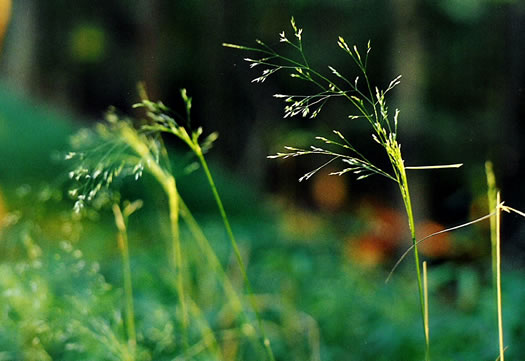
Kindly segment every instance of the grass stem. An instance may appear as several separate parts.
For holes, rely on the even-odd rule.
[[[487,180],[487,184],[488,188],[487,193],[489,212],[494,211],[499,212],[497,208],[497,191],[498,193],[492,162],[488,161],[485,164],[485,169]],[[497,275],[496,264],[497,266],[497,231],[496,222],[497,214],[494,214],[490,219],[490,235],[491,245],[492,273],[494,296],[497,301],[497,292],[496,294],[497,287],[496,283]]]
[[[117,237],[118,241],[118,247],[121,253],[123,262],[122,267],[123,267],[124,289],[126,321],[126,328],[130,352],[133,358],[135,354],[137,341],[136,340],[135,322],[132,284],[131,269],[127,233],[126,222],[120,208],[117,204],[113,204],[113,212],[115,217],[115,221],[118,231]]]
[[[405,205],[405,209],[407,214],[413,249],[414,249],[414,258],[415,262],[419,296],[421,315],[425,337],[425,360],[428,361],[430,360],[429,354],[430,350],[429,340],[427,336],[428,323],[425,314],[425,308],[423,286],[421,273],[421,269],[417,244],[415,224],[407,178],[403,160],[400,149],[396,148],[394,154],[389,154],[391,160],[398,179],[398,182],[403,200]]]
[[[209,168],[202,151],[200,147],[195,147],[194,150],[202,166],[211,189],[229,238],[247,289],[250,302],[256,317],[259,328],[263,339],[263,343],[269,360],[273,361],[275,360],[269,339],[266,334],[257,306],[253,297],[253,292],[251,284],[247,275],[246,268],[242,259],[238,245],[234,235],[228,218],[221,199]]]
[[[498,325],[498,330],[499,338],[498,336],[500,355],[500,360],[504,361],[504,353],[505,349],[504,344],[503,329],[502,306],[501,278],[501,253],[500,249],[501,239],[500,233],[501,229],[501,209],[498,208],[496,215],[496,235],[497,233],[496,242],[496,281],[497,303]],[[500,205],[500,192],[497,192],[496,203]]]
[[[425,324],[425,336],[426,344],[429,345],[429,311],[428,290],[428,280],[427,263],[425,260],[423,263],[423,274],[424,296],[424,310],[425,316],[424,314]]]
[[[169,175],[165,182],[163,182],[164,189],[168,198],[170,226],[172,235],[172,251],[173,262],[176,273],[176,288],[180,299],[183,331],[183,344],[186,348],[188,344],[187,332],[189,324],[188,310],[187,309],[184,282],[184,272],[178,220],[179,216],[179,197],[176,186],[175,178]]]
[[[501,285],[501,256],[500,249],[501,237],[500,233],[501,229],[501,210],[510,211],[501,204],[501,198],[499,190],[497,189],[495,176],[492,163],[488,160],[485,164],[488,190],[487,194],[489,210],[495,210],[495,214],[490,219],[490,231],[492,264],[493,286],[495,297],[497,312],[498,335],[499,353],[499,360],[504,361],[504,351],[505,351],[503,335],[502,302]]]
[[[180,241],[180,236],[178,220],[179,216],[179,195],[177,189],[175,178],[170,174],[163,170],[160,165],[156,162],[150,151],[136,132],[130,126],[126,126],[121,129],[121,135],[126,142],[143,160],[147,166],[149,171],[162,187],[168,199],[169,209],[169,217],[172,240],[172,255],[171,259],[176,275],[176,288],[181,307],[182,327],[182,337],[183,345],[186,349],[188,345],[188,329],[189,321],[184,284],[183,263]]]

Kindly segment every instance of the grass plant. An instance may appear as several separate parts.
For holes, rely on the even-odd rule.
[[[251,305],[256,317],[259,329],[262,335],[262,341],[267,353],[269,359],[274,361],[274,355],[259,314],[258,308],[253,297],[253,289],[250,281],[247,275],[245,266],[235,237],[230,224],[227,214],[204,155],[207,151],[212,142],[216,139],[217,134],[213,133],[200,145],[199,138],[202,133],[202,128],[199,128],[190,135],[184,126],[179,125],[176,120],[166,114],[167,109],[159,102],[155,103],[150,101],[144,96],[143,101],[134,107],[145,107],[153,124],[143,127],[149,131],[172,134],[177,137],[187,145],[196,156],[205,174],[221,216],[227,235],[229,239],[246,287],[248,292]],[[181,89],[181,95],[185,105],[187,120],[189,125],[192,103],[192,98],[188,96],[185,89]]]
[[[161,135],[165,132],[175,136],[188,146],[191,151],[197,158],[204,172],[220,214],[248,293],[248,299],[258,324],[262,344],[269,360],[275,360],[269,339],[266,335],[242,257],[225,209],[204,155],[209,149],[217,136],[214,132],[201,142],[202,128],[193,131],[189,129],[190,123],[191,99],[183,88],[181,94],[186,110],[186,119],[172,112],[160,102],[153,102],[148,99],[144,90],[140,90],[142,101],[133,107],[145,109],[145,117],[137,128],[132,119],[119,117],[114,109],[107,113],[107,123],[97,125],[96,134],[85,129],[72,139],[73,146],[81,150],[67,154],[66,159],[77,160],[77,167],[68,175],[80,184],[69,192],[75,199],[74,211],[78,213],[82,212],[87,202],[95,204],[107,202],[111,198],[110,184],[118,177],[132,175],[138,180],[146,170],[159,183],[168,200],[168,206],[171,235],[170,262],[174,268],[175,286],[179,301],[184,354],[190,354],[201,347],[210,348],[215,355],[220,354],[217,342],[199,307],[188,292],[189,281],[185,268],[183,252],[180,239],[179,216],[182,216],[192,235],[207,258],[207,264],[212,268],[223,287],[232,309],[242,314],[246,327],[251,323],[240,298],[225,273],[212,247],[179,194],[167,150],[164,145]],[[126,219],[136,207],[122,210],[114,204],[113,209],[117,225],[124,263],[124,272],[126,300],[128,315],[128,333],[130,344],[134,344],[136,338],[132,318],[131,277],[129,267],[129,255],[127,250]],[[202,338],[201,346],[190,347],[189,333],[190,317],[195,318],[193,324],[197,325]]]
[[[288,71],[291,77],[311,83],[318,89],[318,93],[303,95],[274,94],[285,102],[284,118],[298,116],[316,118],[325,104],[332,99],[345,99],[357,113],[348,115],[350,120],[362,119],[369,123],[372,130],[371,139],[384,149],[391,166],[391,172],[386,171],[373,163],[351,144],[340,131],[334,130],[335,140],[320,136],[316,138],[325,146],[312,146],[308,149],[285,146],[286,151],[268,157],[282,159],[307,155],[320,155],[329,158],[325,163],[301,177],[299,181],[307,180],[324,167],[336,161],[341,161],[344,168],[330,174],[338,177],[349,172],[361,180],[373,175],[380,175],[397,184],[404,204],[413,247],[422,323],[424,336],[428,327],[425,315],[424,295],[420,261],[417,246],[414,214],[406,171],[410,169],[436,169],[461,167],[461,164],[430,166],[406,166],[401,150],[401,145],[398,141],[398,127],[399,109],[391,114],[386,102],[386,95],[400,83],[400,76],[393,79],[383,91],[370,83],[367,67],[371,44],[367,44],[366,53],[362,54],[356,46],[349,46],[343,37],[339,37],[337,43],[356,65],[360,74],[352,79],[343,75],[332,66],[327,66],[331,74],[326,74],[310,66],[304,51],[303,40],[303,29],[298,28],[292,16],[291,23],[293,34],[290,39],[284,30],[279,35],[279,41],[291,47],[298,54],[295,58],[283,55],[262,41],[257,40],[257,48],[225,43],[224,46],[260,54],[260,58],[245,58],[251,68],[258,67],[264,68],[261,75],[251,81],[260,84],[270,76],[280,71]],[[425,359],[429,361],[430,355],[429,339],[425,335]]]

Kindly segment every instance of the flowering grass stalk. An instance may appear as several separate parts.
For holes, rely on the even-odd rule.
[[[146,109],[149,118],[153,124],[142,127],[148,131],[162,133],[168,133],[174,135],[184,142],[196,156],[205,174],[221,216],[225,229],[233,250],[247,290],[249,295],[249,300],[256,317],[261,334],[264,347],[267,353],[268,360],[274,360],[273,352],[261,320],[257,306],[253,297],[253,291],[250,280],[247,275],[246,268],[228,218],[227,214],[204,155],[208,150],[217,137],[217,133],[212,133],[200,144],[199,139],[203,131],[201,127],[189,134],[185,127],[180,125],[175,119],[167,114],[168,109],[160,102],[152,102],[144,98],[141,103],[136,104],[135,107],[142,107]],[[181,89],[181,95],[185,105],[188,125],[190,122],[190,115],[192,104],[192,98],[187,96],[186,89]]]
[[[174,268],[176,277],[176,287],[180,304],[183,334],[182,339],[183,345],[187,346],[187,331],[189,322],[184,283],[184,271],[178,220],[179,216],[178,195],[175,178],[170,171],[168,158],[160,138],[149,135],[135,128],[130,119],[120,119],[113,109],[106,115],[107,122],[98,124],[96,128],[96,136],[87,130],[82,131],[72,139],[73,146],[83,150],[77,153],[72,152],[67,155],[65,159],[77,159],[79,164],[69,175],[81,185],[71,190],[70,195],[76,198],[74,210],[79,213],[84,207],[86,202],[95,203],[105,199],[107,192],[100,192],[107,189],[116,177],[131,175],[137,179],[141,177],[144,170],[148,171],[160,184],[168,199],[171,234],[171,253],[170,261]]]
[[[222,44],[227,47],[253,52],[263,56],[258,58],[245,58],[252,68],[258,67],[263,68],[262,74],[251,81],[262,84],[269,76],[281,71],[288,71],[291,77],[303,80],[312,84],[318,89],[318,93],[302,95],[275,94],[274,96],[285,101],[284,118],[300,115],[303,117],[316,118],[329,99],[343,99],[349,102],[357,113],[348,115],[350,120],[363,119],[368,122],[372,130],[371,139],[384,149],[391,165],[391,173],[374,164],[351,144],[341,132],[334,130],[335,138],[317,137],[324,145],[304,149],[286,146],[284,151],[268,157],[286,159],[286,158],[317,154],[329,158],[322,165],[302,176],[299,181],[307,180],[324,167],[338,160],[344,165],[341,170],[330,173],[335,176],[351,173],[361,180],[373,175],[380,175],[397,184],[404,204],[413,246],[421,313],[424,333],[428,326],[425,317],[424,297],[419,256],[416,242],[414,216],[406,172],[407,169],[458,168],[461,164],[436,166],[406,167],[401,151],[401,145],[398,141],[398,126],[399,110],[396,109],[392,117],[386,103],[386,95],[400,83],[400,76],[393,79],[384,90],[372,86],[367,73],[368,56],[371,50],[370,41],[367,45],[366,53],[362,54],[356,46],[349,46],[343,37],[338,38],[337,44],[352,59],[361,74],[353,79],[343,75],[332,66],[328,66],[329,74],[322,73],[311,67],[304,52],[303,41],[303,30],[298,28],[292,16],[291,23],[293,34],[290,39],[284,31],[279,34],[279,40],[297,52],[298,56],[294,58],[283,55],[262,41],[256,39],[257,47],[249,47],[227,43]],[[425,336],[425,359],[429,359],[429,341]]]
[[[219,210],[247,288],[251,305],[258,322],[263,345],[269,360],[274,360],[269,339],[265,333],[258,309],[253,298],[253,293],[240,252],[229,221],[204,155],[218,136],[214,132],[200,142],[203,129],[189,130],[190,122],[191,99],[183,88],[181,94],[186,107],[186,119],[171,112],[162,102],[152,102],[147,98],[145,91],[141,91],[141,102],[133,107],[145,109],[145,118],[141,120],[142,124],[136,127],[133,120],[117,116],[115,111],[111,110],[107,115],[107,122],[98,124],[95,132],[84,130],[71,139],[73,146],[81,151],[67,153],[66,159],[77,160],[78,166],[69,173],[70,178],[78,182],[79,186],[69,191],[70,195],[76,200],[74,208],[75,212],[82,212],[86,203],[103,203],[111,198],[110,184],[119,177],[132,175],[138,180],[146,170],[160,185],[168,199],[170,224],[172,240],[170,262],[175,269],[176,289],[180,304],[180,312],[183,335],[181,339],[186,353],[188,350],[188,330],[190,323],[190,313],[198,322],[193,325],[199,326],[203,338],[208,340],[201,345],[209,345],[215,355],[218,351],[217,340],[209,335],[211,328],[202,326],[205,322],[202,315],[186,290],[188,282],[183,261],[183,252],[181,247],[179,225],[179,216],[183,217],[194,237],[208,259],[210,265],[217,275],[234,310],[239,311],[246,316],[242,304],[209,243],[178,192],[176,180],[171,169],[167,151],[163,143],[162,134],[167,133],[174,135],[184,142],[196,156],[203,168]],[[122,231],[122,220],[116,209],[116,219]]]

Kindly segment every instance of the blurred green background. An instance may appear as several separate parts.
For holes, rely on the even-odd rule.
[[[423,235],[487,214],[484,162],[492,159],[504,201],[518,209],[525,209],[524,177],[525,55],[525,4],[517,0],[491,0],[213,1],[121,0],[105,1],[17,0],[14,5],[0,60],[0,213],[5,216],[1,231],[4,302],[33,310],[13,317],[15,306],[4,306],[5,323],[0,330],[0,359],[75,359],[75,353],[61,350],[60,334],[38,328],[40,318],[57,329],[70,315],[57,315],[55,309],[71,307],[58,296],[39,308],[14,302],[6,291],[20,287],[28,300],[35,297],[29,284],[36,283],[56,292],[77,295],[81,286],[92,287],[108,305],[98,307],[95,301],[86,306],[104,320],[113,317],[111,296],[105,294],[103,282],[79,273],[82,280],[58,278],[61,263],[47,262],[33,270],[31,250],[35,247],[52,260],[57,253],[67,261],[73,251],[55,249],[64,241],[82,250],[87,261],[100,263],[100,273],[116,290],[121,286],[112,214],[106,211],[82,221],[70,216],[73,201],[67,199],[67,166],[60,160],[68,149],[68,137],[82,126],[91,126],[112,105],[127,113],[137,100],[136,83],[144,80],[151,98],[160,100],[177,111],[184,112],[178,89],[185,87],[193,98],[193,121],[207,132],[218,131],[220,136],[209,155],[236,232],[244,248],[256,292],[270,295],[279,309],[267,316],[288,327],[287,332],[275,333],[278,360],[315,360],[316,348],[322,360],[421,360],[421,335],[415,282],[409,259],[388,286],[382,282],[407,244],[406,222],[397,189],[380,178],[356,181],[350,177],[331,177],[322,172],[308,182],[297,183],[297,178],[318,165],[318,159],[268,160],[266,156],[281,150],[283,145],[307,146],[338,128],[357,146],[379,162],[386,162],[371,140],[367,125],[346,118],[350,111],[344,103],[329,103],[317,119],[283,119],[283,104],[271,94],[308,92],[308,88],[283,73],[260,84],[250,83],[260,73],[242,60],[249,54],[222,47],[223,41],[251,46],[257,38],[279,47],[279,32],[288,30],[291,15],[303,29],[304,48],[312,66],[324,70],[329,64],[352,77],[357,73],[351,61],[335,44],[339,35],[363,48],[370,39],[372,47],[369,69],[372,82],[384,88],[398,73],[403,75],[401,84],[391,95],[390,108],[400,108],[400,137],[407,165],[465,163],[461,169],[409,173],[417,222]],[[447,235],[421,251],[430,264],[432,346],[435,360],[495,360],[497,354],[490,274],[490,249],[487,223]],[[162,255],[162,235],[168,229],[158,210],[163,206],[162,196],[146,178],[144,184],[123,183],[123,197],[145,199],[144,217],[130,230],[139,302],[166,307],[169,284],[156,285],[148,277],[160,277],[154,261]],[[503,237],[505,316],[509,357],[519,361],[525,328],[522,324],[524,242],[525,223],[516,216],[504,216]],[[198,171],[180,180],[182,193],[202,223],[226,264],[230,255],[206,181]],[[319,329],[318,346],[302,347],[303,318],[314,320]],[[93,347],[93,359],[107,359],[101,345]],[[22,272],[10,267],[21,262],[29,264]],[[169,351],[158,351],[156,359],[168,359]]]

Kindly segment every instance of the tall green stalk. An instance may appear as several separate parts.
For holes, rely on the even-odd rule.
[[[501,277],[501,246],[500,248],[501,240],[500,236],[501,228],[501,210],[498,206],[496,214],[496,235],[497,233],[496,242],[496,283],[497,305],[498,327],[498,339],[500,355],[500,361],[504,361],[504,353],[505,349],[504,344],[503,328],[502,305]],[[497,192],[496,200],[496,204],[500,204],[501,200],[500,196],[500,192]]]
[[[115,223],[118,230],[118,247],[121,253],[123,263],[124,293],[125,301],[126,325],[128,341],[128,345],[130,349],[130,353],[134,359],[136,350],[137,340],[136,336],[135,323],[132,282],[130,260],[127,231],[127,218],[133,211],[129,208],[124,210],[124,215],[117,203],[112,206],[115,219]],[[137,205],[132,208],[136,209]]]
[[[169,109],[160,102],[153,102],[143,96],[142,102],[134,106],[146,108],[148,117],[151,123],[142,127],[143,131],[154,133],[168,133],[176,136],[186,144],[197,157],[204,171],[211,189],[233,249],[234,253],[245,283],[249,296],[250,303],[255,314],[262,337],[263,344],[267,353],[268,358],[272,361],[275,359],[271,348],[269,337],[267,337],[253,296],[253,292],[240,251],[221,199],[204,155],[216,138],[215,132],[211,134],[200,143],[199,138],[203,132],[202,128],[199,128],[194,131],[189,131],[186,127],[179,124],[182,119],[177,120],[168,114]],[[181,95],[186,107],[186,122],[189,127],[190,121],[190,114],[192,103],[192,98],[188,96],[185,89],[181,89]]]
[[[501,280],[501,258],[500,249],[501,237],[500,233],[501,223],[501,204],[500,193],[496,184],[496,178],[493,169],[492,162],[488,161],[485,164],[485,168],[488,188],[487,191],[488,205],[491,212],[495,209],[495,215],[490,217],[490,230],[491,248],[492,270],[493,287],[496,307],[498,333],[499,357],[499,361],[504,361],[504,343],[503,330],[502,307]],[[504,208],[508,211],[509,208]]]
[[[136,132],[126,125],[121,130],[121,135],[126,142],[143,160],[151,174],[159,183],[163,189],[168,199],[170,227],[172,235],[172,256],[171,260],[175,269],[176,277],[176,287],[181,307],[181,312],[183,332],[183,344],[186,348],[188,344],[188,330],[189,322],[184,283],[184,268],[180,240],[179,223],[178,225],[179,213],[179,198],[177,190],[175,178],[171,174],[167,172],[156,162],[149,149],[140,138]]]
[[[497,211],[497,195],[498,191],[492,162],[488,161],[485,164],[485,169],[487,184],[487,191],[488,207],[490,212]],[[497,219],[496,215],[490,216],[490,232],[491,248],[492,270],[493,288],[496,293],[496,278],[497,271],[496,267],[497,261],[497,236],[498,238],[496,223]]]
[[[70,196],[76,199],[74,211],[81,212],[87,202],[92,202],[101,190],[108,189],[113,180],[120,176],[132,175],[138,180],[145,169],[160,185],[168,200],[171,241],[169,260],[175,271],[175,286],[180,305],[180,315],[182,327],[182,341],[185,356],[203,347],[210,348],[214,354],[218,354],[218,344],[203,314],[192,300],[186,288],[188,283],[181,246],[179,226],[179,214],[183,218],[207,260],[209,265],[219,278],[234,313],[242,315],[249,324],[250,320],[241,301],[204,234],[179,195],[176,180],[171,169],[167,151],[163,143],[162,133],[169,133],[178,137],[194,152],[202,166],[217,204],[247,289],[249,294],[249,301],[257,320],[263,345],[270,361],[274,360],[269,339],[266,335],[242,258],[224,207],[205,159],[204,155],[216,138],[216,134],[212,133],[200,143],[202,129],[190,130],[190,118],[191,100],[183,88],[181,95],[186,105],[187,119],[182,119],[180,123],[170,116],[174,114],[160,102],[151,102],[142,87],[141,92],[142,101],[134,108],[144,108],[146,117],[140,120],[141,124],[137,127],[132,119],[119,117],[113,109],[109,111],[106,118],[107,122],[97,124],[95,133],[85,129],[72,138],[72,146],[80,152],[69,152],[65,158],[78,160],[78,165],[69,174],[70,178],[78,182],[79,186],[69,191]],[[205,341],[189,347],[188,339],[190,314]],[[129,255],[123,254],[125,267],[124,271],[127,305],[131,305],[131,275],[129,267]],[[120,231],[125,229],[126,210],[114,209]],[[128,316],[129,334],[131,339],[137,339],[132,319]],[[128,242],[124,235],[119,238],[122,244]],[[255,341],[250,336],[250,343]]]
[[[414,218],[409,190],[404,168],[400,168],[403,180],[400,184],[400,188],[404,203],[408,219],[409,227],[411,236],[412,244],[414,248],[414,258],[416,269],[420,307],[422,318],[424,334],[425,334],[425,360],[430,360],[430,349],[429,340],[426,336],[426,331],[428,327],[427,317],[425,317],[424,295],[419,256],[417,245],[416,232]]]
[[[234,235],[226,212],[209,168],[204,156],[201,148],[197,143],[194,151],[198,158],[202,166],[208,181],[218,208],[233,249],[247,289],[248,290],[250,303],[255,314],[257,321],[263,340],[263,344],[267,353],[268,358],[272,361],[275,360],[269,339],[266,334],[257,306],[253,297],[254,293],[249,279],[246,270],[237,242]]]
[[[430,355],[429,354],[429,341],[430,337],[429,318],[429,311],[428,288],[428,280],[427,263],[425,260],[423,263],[423,275],[424,297],[424,314],[425,334],[425,338],[427,346],[426,353],[426,359],[428,360]]]
[[[406,169],[429,169],[458,168],[461,164],[409,167],[405,166],[401,151],[401,146],[397,139],[399,110],[396,109],[392,117],[386,103],[386,95],[400,83],[400,76],[393,79],[384,90],[371,86],[367,72],[368,56],[371,49],[370,42],[367,43],[366,54],[361,54],[356,45],[350,47],[342,37],[338,38],[337,44],[352,60],[356,64],[360,74],[353,79],[348,78],[333,67],[329,65],[330,74],[324,74],[310,66],[304,53],[303,38],[303,30],[297,27],[293,17],[291,21],[293,36],[288,37],[284,30],[279,35],[280,42],[290,47],[298,53],[296,57],[284,56],[262,41],[256,40],[258,47],[253,47],[224,43],[223,46],[260,54],[261,58],[245,58],[251,68],[258,67],[263,69],[262,74],[251,81],[257,83],[262,83],[270,76],[280,71],[288,71],[292,77],[311,83],[317,88],[317,93],[304,95],[300,94],[289,95],[285,94],[275,94],[274,97],[285,100],[284,117],[298,116],[316,118],[329,99],[344,99],[350,103],[356,113],[348,116],[349,120],[364,119],[372,128],[372,140],[384,149],[392,167],[393,175],[375,165],[353,146],[341,132],[334,130],[336,140],[323,137],[315,137],[326,146],[311,146],[305,149],[286,146],[284,151],[268,157],[271,158],[287,158],[313,154],[328,157],[327,161],[320,166],[302,176],[299,181],[307,180],[324,167],[335,161],[342,161],[344,169],[329,174],[337,176],[352,172],[360,180],[373,175],[379,175],[397,183],[405,206],[414,254],[421,312],[424,332],[428,327],[424,311],[424,297],[420,263],[417,245],[414,217],[406,173]],[[429,360],[430,347],[428,337],[425,337],[425,359]]]

